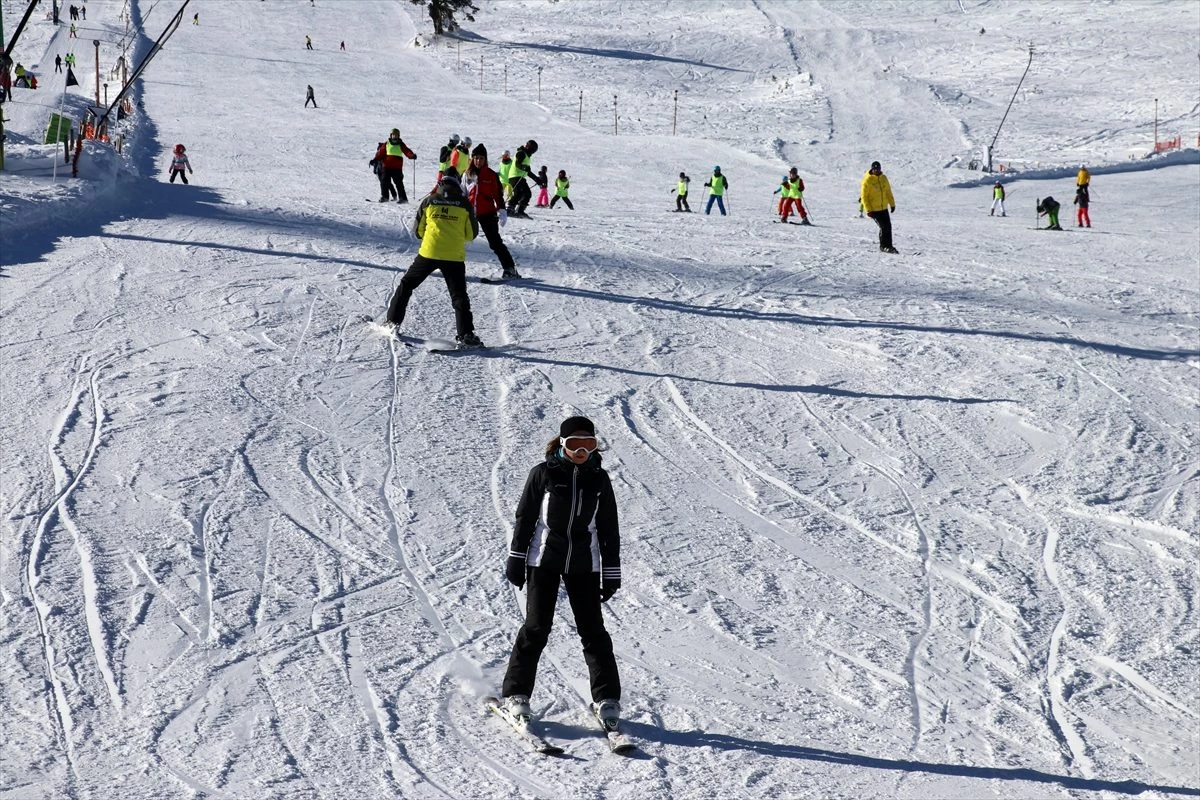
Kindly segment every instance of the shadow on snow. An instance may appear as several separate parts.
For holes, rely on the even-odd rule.
[[[985,767],[955,764],[942,764],[901,759],[890,759],[850,753],[843,753],[817,748],[760,741],[698,731],[671,731],[648,725],[629,722],[624,724],[630,734],[644,740],[679,747],[707,747],[724,751],[747,751],[774,758],[798,759],[846,765],[852,767],[926,773],[984,780],[1021,781],[1045,784],[1055,784],[1071,790],[1099,792],[1103,791],[1134,795],[1152,791],[1196,797],[1200,795],[1200,788],[1149,784],[1133,780],[1117,781],[1054,774],[1028,768]]]

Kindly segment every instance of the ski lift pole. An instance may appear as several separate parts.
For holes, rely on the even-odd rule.
[[[987,151],[987,172],[992,173],[992,156],[994,146],[998,138],[1003,125],[1016,98],[1022,84],[1031,66],[1034,49],[1032,41],[1028,47],[1029,59],[1026,69],[1018,83],[1013,95],[992,141],[988,146]]]

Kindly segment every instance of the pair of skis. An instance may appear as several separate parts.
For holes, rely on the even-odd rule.
[[[538,753],[549,755],[561,755],[565,752],[563,748],[548,741],[532,729],[530,720],[512,716],[504,707],[500,699],[490,695],[484,699],[485,707],[505,722],[528,744]],[[629,736],[621,732],[618,720],[603,721],[593,711],[592,716],[604,734],[611,752],[619,754],[628,754],[636,749],[636,744]]]

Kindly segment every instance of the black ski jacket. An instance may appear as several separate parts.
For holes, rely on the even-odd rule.
[[[620,544],[616,501],[609,476],[602,467],[599,454],[595,453],[585,464],[578,466],[554,455],[530,471],[516,511],[516,521],[510,552],[514,555],[525,554],[527,565],[553,569],[565,575],[599,571],[603,579],[620,580]]]

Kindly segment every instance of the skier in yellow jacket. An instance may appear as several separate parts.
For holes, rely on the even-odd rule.
[[[440,270],[447,285],[455,315],[459,348],[478,348],[484,346],[475,333],[470,302],[466,287],[465,270],[466,244],[478,236],[478,223],[469,202],[463,194],[457,175],[453,171],[441,178],[436,189],[422,201],[416,213],[415,234],[421,243],[417,256],[399,283],[389,305],[386,322],[396,330],[402,324],[409,299],[414,291],[432,272]]]
[[[879,248],[881,252],[898,253],[892,243],[890,213],[895,211],[895,202],[888,178],[882,172],[880,162],[873,161],[868,172],[864,175],[860,188],[860,202],[863,209],[879,226]]]

